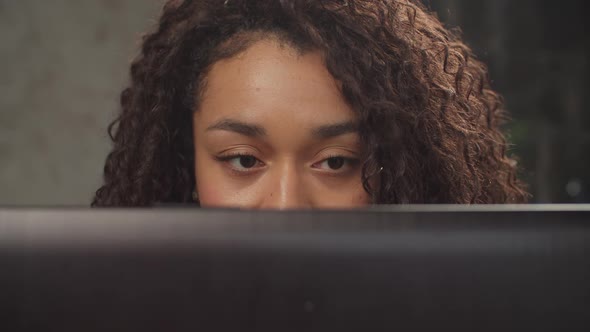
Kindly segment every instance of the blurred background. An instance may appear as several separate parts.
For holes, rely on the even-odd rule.
[[[162,0],[0,0],[0,205],[88,205],[94,192],[100,184],[103,164],[110,147],[106,129],[118,110],[118,96],[128,79],[128,66],[137,51],[142,34],[156,23],[157,15],[162,5]],[[588,26],[583,0],[423,0],[449,28],[460,27],[466,41],[489,66],[494,88],[502,93],[514,120],[508,128],[513,146],[511,151],[519,156],[524,172],[520,175],[530,186],[534,203],[577,203],[590,202],[590,166],[589,49]]]

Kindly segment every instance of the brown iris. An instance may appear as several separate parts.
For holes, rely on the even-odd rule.
[[[241,167],[246,168],[251,168],[255,166],[256,164],[257,159],[255,157],[251,156],[241,156],[238,158],[240,158],[239,162]]]
[[[329,168],[333,170],[337,170],[343,167],[345,162],[344,158],[338,157],[332,157],[327,160]]]

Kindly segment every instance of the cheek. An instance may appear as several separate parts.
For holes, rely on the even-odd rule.
[[[367,206],[371,204],[371,199],[369,195],[364,189],[361,184],[361,187],[358,193],[355,197],[352,203],[353,207],[360,207]]]
[[[356,208],[365,207],[369,205],[370,205],[371,201],[369,194],[365,191],[361,183],[356,189],[355,193],[352,198],[349,206],[352,208]]]
[[[346,209],[367,207],[371,202],[369,194],[364,189],[360,180],[355,180],[344,183],[324,183],[316,184],[313,189],[313,201],[315,206],[321,208],[327,208]]]
[[[228,192],[225,188],[223,175],[219,173],[216,166],[210,161],[204,160],[204,158],[199,158],[197,153],[197,160],[195,172],[196,186],[199,198],[199,201],[202,207],[211,207],[223,205],[227,200]]]
[[[203,184],[198,184],[199,200],[201,207],[218,207],[241,208],[254,208],[256,205],[256,198],[260,196],[256,192],[250,189],[237,189],[230,185],[226,185],[213,182],[207,181]]]
[[[199,200],[201,207],[209,207],[222,206],[226,200],[224,197],[223,192],[216,186],[205,183],[198,185]]]
[[[196,185],[201,207],[245,207],[251,204],[251,200],[255,197],[249,189],[239,188],[232,180],[228,178],[223,169],[213,161],[211,162],[198,163],[196,170]]]

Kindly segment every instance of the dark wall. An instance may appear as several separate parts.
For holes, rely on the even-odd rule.
[[[508,129],[511,133],[512,151],[519,155],[524,169],[522,176],[529,183],[534,202],[590,202],[590,114],[588,93],[589,89],[589,45],[586,1],[578,0],[551,1],[547,0],[429,0],[425,1],[449,27],[461,27],[465,39],[479,57],[488,63],[493,86],[503,94],[507,107],[514,118]]]

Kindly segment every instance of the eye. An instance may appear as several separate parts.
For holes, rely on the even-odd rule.
[[[314,168],[316,168],[332,172],[343,171],[352,167],[357,161],[356,159],[343,157],[331,157],[313,165]]]
[[[263,166],[263,163],[255,157],[251,155],[243,155],[239,154],[237,155],[232,155],[219,157],[218,159],[223,162],[226,163],[234,170],[242,172],[247,172],[259,167]]]
[[[255,157],[251,156],[240,156],[233,158],[229,161],[231,165],[237,168],[242,168],[249,169],[255,166],[256,166],[257,160]]]
[[[333,158],[328,158],[325,162],[329,168],[333,170],[337,170],[341,169],[344,165],[345,163],[345,159],[341,157],[331,157]]]

